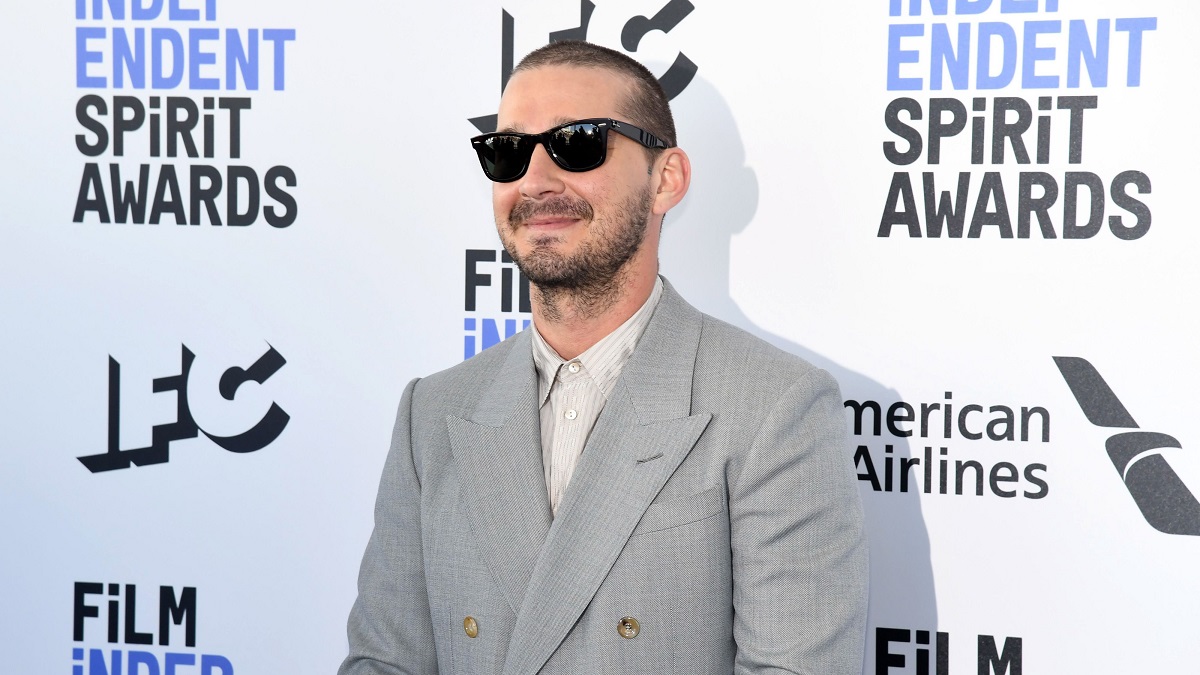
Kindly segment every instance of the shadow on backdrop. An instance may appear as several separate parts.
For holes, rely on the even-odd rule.
[[[666,217],[660,256],[662,273],[699,309],[739,327],[830,372],[840,383],[844,399],[878,401],[885,413],[889,404],[903,399],[899,393],[808,348],[756,325],[731,296],[730,276],[731,238],[750,224],[758,207],[759,185],[754,169],[747,165],[743,142],[729,106],[712,84],[698,75],[674,103],[675,110],[687,109],[677,120],[681,145],[691,156],[694,168],[693,182],[686,200]],[[874,631],[877,626],[932,631],[938,625],[929,541],[916,486],[904,492],[875,492],[867,481],[860,481],[871,551],[871,608],[868,623],[867,672],[874,660]],[[860,440],[870,445],[877,473],[883,478],[883,443],[891,442],[896,467],[912,454],[906,438],[867,437]],[[806,196],[795,198],[799,211],[793,217],[801,219]],[[815,161],[795,171],[818,170]],[[911,654],[911,648],[895,647],[894,652]],[[811,195],[811,199],[822,199],[825,195]],[[805,184],[798,176],[795,185]],[[869,413],[863,419],[870,426]]]

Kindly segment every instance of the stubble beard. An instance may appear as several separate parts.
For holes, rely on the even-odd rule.
[[[566,310],[582,318],[597,317],[617,302],[630,273],[629,263],[640,249],[647,227],[653,200],[648,184],[632,194],[612,212],[609,222],[597,223],[592,207],[583,199],[561,196],[539,203],[524,201],[517,204],[509,214],[508,221],[499,228],[504,246],[522,273],[538,290],[536,296],[539,308],[548,320],[560,320]],[[515,244],[514,230],[530,218],[547,215],[570,217],[587,221],[591,236],[583,241],[574,253],[564,255],[555,248],[562,242],[558,235],[545,235],[534,239],[532,250],[520,255]]]

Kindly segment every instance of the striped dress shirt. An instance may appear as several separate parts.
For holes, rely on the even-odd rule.
[[[624,323],[576,358],[569,361],[563,359],[547,344],[534,326],[532,348],[539,389],[541,441],[546,482],[551,509],[555,513],[592,429],[610,395],[621,372],[645,329],[662,294],[663,284],[659,277],[646,303]]]

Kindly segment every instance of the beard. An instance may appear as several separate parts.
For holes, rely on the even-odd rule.
[[[601,221],[595,220],[593,208],[584,200],[563,195],[541,202],[521,201],[509,213],[508,221],[499,228],[503,245],[527,279],[538,287],[545,299],[566,295],[571,297],[578,308],[601,309],[606,298],[615,301],[626,272],[626,265],[640,249],[647,227],[653,200],[648,184],[618,205],[608,217]],[[556,216],[577,218],[588,222],[588,236],[572,254],[564,254],[556,249],[561,240],[557,235],[546,235],[533,240],[531,251],[519,253],[513,232],[524,222],[538,216]]]

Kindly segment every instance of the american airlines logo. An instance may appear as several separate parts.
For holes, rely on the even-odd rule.
[[[1178,440],[1164,433],[1141,430],[1135,420],[1092,364],[1080,357],[1054,357],[1055,362],[1087,419],[1096,426],[1119,431],[1108,438],[1105,444],[1108,454],[1145,519],[1152,527],[1167,534],[1200,536],[1200,504],[1162,454],[1161,449],[1183,447]]]

